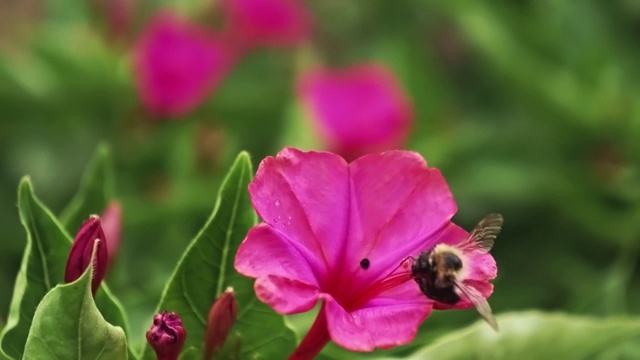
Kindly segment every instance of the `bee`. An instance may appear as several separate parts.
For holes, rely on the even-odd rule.
[[[498,329],[496,320],[488,303],[478,290],[463,283],[465,271],[465,251],[476,251],[489,252],[493,247],[495,240],[501,229],[503,222],[503,217],[499,214],[489,214],[480,221],[473,229],[467,238],[457,245],[438,244],[433,249],[420,254],[411,267],[411,274],[423,293],[429,298],[442,303],[453,305],[459,302],[462,295],[470,300],[484,320],[496,330]]]

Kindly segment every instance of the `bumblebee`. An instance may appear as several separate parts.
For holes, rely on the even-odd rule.
[[[464,283],[466,270],[465,263],[466,258],[464,253],[468,251],[478,251],[489,252],[493,246],[496,238],[500,231],[503,223],[503,217],[499,214],[489,214],[474,227],[467,238],[457,245],[438,244],[432,250],[421,253],[411,266],[411,274],[423,293],[429,298],[444,304],[454,305],[460,301],[462,296],[468,298],[480,314],[493,328],[497,330],[497,322],[486,299],[474,288]]]

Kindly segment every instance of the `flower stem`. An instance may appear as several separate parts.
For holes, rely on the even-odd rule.
[[[326,313],[323,304],[313,324],[299,345],[290,356],[287,360],[307,360],[312,359],[321,352],[324,347],[330,340],[327,324]]]

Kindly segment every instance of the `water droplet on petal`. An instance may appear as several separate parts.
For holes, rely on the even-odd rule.
[[[275,200],[274,205],[277,207],[279,207],[281,203],[280,200]]]

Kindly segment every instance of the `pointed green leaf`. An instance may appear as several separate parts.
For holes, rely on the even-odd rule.
[[[129,334],[128,322],[125,311],[122,305],[104,282],[103,282],[95,297],[95,302],[103,317],[111,324],[113,324],[123,328],[126,334]],[[129,347],[129,358],[136,359],[137,357]]]
[[[21,221],[27,233],[27,242],[20,269],[16,281],[12,300],[6,326],[3,330],[0,342],[0,352],[9,358],[18,359],[22,358],[24,346],[35,309],[44,295],[63,279],[64,270],[70,247],[70,241],[51,213],[34,195],[32,186],[28,178],[24,178],[20,184],[18,194],[18,205]]]
[[[633,339],[640,339],[640,318],[600,318],[546,313],[532,311],[528,312],[506,314],[498,316],[499,332],[495,332],[485,323],[480,322],[445,336],[414,354],[410,359],[436,359],[440,360],[453,359],[517,359],[521,360],[532,359],[586,359]]]
[[[56,285],[63,282],[65,266],[71,246],[72,239],[48,208],[35,196],[31,183],[28,178],[23,178],[20,184],[18,192],[18,205],[21,221],[27,233],[27,241],[19,272],[17,277],[7,323],[0,336],[0,358],[18,359],[22,358],[24,347],[36,307],[45,295]],[[103,284],[96,295],[96,302],[104,317],[111,323],[127,329],[127,325],[122,308],[110,293],[107,287]]]
[[[253,288],[253,280],[239,275],[233,267],[234,259],[239,245],[248,231],[256,222],[256,216],[252,208],[247,189],[253,173],[249,157],[246,153],[241,153],[236,160],[221,187],[216,205],[211,216],[203,228],[187,248],[165,288],[158,309],[175,312],[182,318],[187,334],[182,359],[203,359],[203,342],[208,312],[215,299],[229,286],[234,288],[238,306],[238,317],[225,346],[222,352],[237,353],[235,358],[253,358],[276,359],[293,350],[295,343],[294,333],[284,324],[284,318],[256,299]],[[156,359],[150,347],[145,346],[142,359]],[[228,358],[221,354],[216,359]]]
[[[60,220],[67,230],[72,233],[77,230],[88,217],[93,214],[101,214],[104,210],[108,202],[112,199],[114,191],[114,177],[111,162],[110,152],[108,146],[101,144],[97,149],[86,169],[83,174],[79,189],[71,201],[62,212],[60,216]]]
[[[59,359],[116,360],[127,359],[127,346],[125,334],[122,328],[114,326],[105,321],[95,304],[91,293],[91,279],[92,267],[90,266],[79,279],[72,283],[57,286],[46,295],[36,309],[25,347],[24,359]]]

